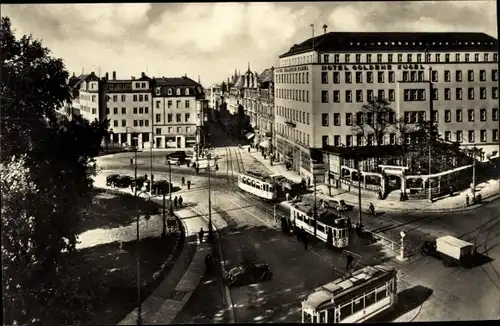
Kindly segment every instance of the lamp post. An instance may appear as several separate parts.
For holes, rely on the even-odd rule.
[[[106,143],[106,147],[108,150],[109,146],[109,142],[111,142],[113,137],[112,137],[114,133],[113,128],[110,128],[108,136],[108,139]]]
[[[361,229],[362,225],[362,207],[361,184],[361,176],[360,163],[357,157],[355,160],[355,161],[357,169],[358,179],[358,210],[359,226]]]
[[[429,74],[428,78],[429,80],[429,134],[428,153],[428,169],[429,173],[428,184],[429,193],[428,194],[428,198],[429,202],[433,203],[432,188],[432,181],[431,177],[432,173],[432,152],[433,130],[433,93],[432,72],[432,68],[429,63],[428,72],[429,70]],[[428,60],[428,51],[427,48],[424,52],[424,59],[427,64],[431,60]]]
[[[171,162],[169,161],[167,161],[167,163],[169,167],[169,216],[172,217],[173,215],[172,198],[172,182],[171,175],[172,177],[171,170]]]
[[[210,152],[207,156],[208,180],[208,209],[209,223],[208,238],[210,242],[213,242],[213,229],[211,211],[211,170],[210,163],[211,155]]]
[[[149,189],[150,193],[152,193],[153,185],[153,177],[154,179],[153,172],[153,143],[154,145],[153,137],[151,137],[150,148],[150,176]]]
[[[136,231],[137,253],[137,259],[136,263],[137,273],[137,303],[138,307],[137,314],[137,325],[142,325],[142,314],[141,291],[141,286],[140,263],[140,239],[139,224],[140,216],[137,212],[136,225]],[[146,194],[148,197],[148,201],[152,200],[150,196],[146,191],[142,191],[135,195],[139,198],[141,194]],[[149,214],[146,214],[146,219],[149,219]]]
[[[317,205],[316,186],[316,175],[313,174],[314,193],[314,205],[313,209],[314,225],[314,237],[316,240],[317,236]]]
[[[134,162],[134,196],[137,196],[137,148],[138,147],[134,146],[134,157],[135,155]],[[137,140],[138,137],[134,137],[134,140]]]

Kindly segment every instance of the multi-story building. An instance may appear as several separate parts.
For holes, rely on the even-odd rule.
[[[80,115],[85,119],[91,121],[97,119],[101,122],[104,118],[102,114],[103,103],[101,102],[103,87],[102,82],[98,76],[93,72],[89,74],[83,74],[77,77],[73,74],[69,81],[72,91],[73,102],[66,105],[66,113],[69,117],[73,114]],[[72,106],[73,110],[70,109]]]
[[[266,69],[260,74],[253,72],[249,68],[243,77],[244,78],[243,93],[244,91],[243,105],[245,112],[249,119],[251,125],[255,132],[255,144],[270,151],[272,142],[271,140],[274,121],[274,80],[274,67]]]
[[[184,76],[179,78],[158,78],[154,80],[153,106],[155,147],[158,148],[179,148],[194,147],[194,145],[201,142],[203,138],[201,132],[204,120],[204,116],[207,104],[201,85],[188,77]]]
[[[353,126],[362,106],[369,100],[379,97],[389,100],[398,117],[404,117],[409,124],[432,118],[438,125],[440,133],[445,139],[480,146],[487,153],[498,149],[498,64],[497,39],[482,33],[354,33],[331,32],[305,41],[292,47],[288,52],[280,56],[280,68],[275,69],[276,92],[275,107],[275,143],[279,160],[290,162],[294,170],[305,176],[317,175],[321,179],[322,167],[311,159],[311,149],[321,149],[324,145],[343,146],[357,146],[365,144],[362,137],[353,132]],[[395,130],[386,134],[385,143],[395,143]]]

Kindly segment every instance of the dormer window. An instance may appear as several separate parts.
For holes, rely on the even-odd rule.
[[[158,97],[161,93],[161,87],[157,87],[156,90],[156,94]]]
[[[168,95],[172,95],[172,90],[170,87],[168,90]]]
[[[176,95],[181,95],[181,92],[180,88],[177,88],[176,91]]]
[[[189,95],[189,88],[186,88],[185,91],[185,95]]]

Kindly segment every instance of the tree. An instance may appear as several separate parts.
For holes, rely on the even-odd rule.
[[[221,85],[222,94],[225,94],[227,91],[227,86],[225,82],[223,81]]]
[[[393,124],[391,120],[395,113],[393,109],[389,106],[390,102],[385,99],[377,98],[377,99],[368,101],[368,104],[363,104],[361,114],[362,119],[356,119],[353,130],[357,135],[361,135],[369,144],[371,135],[373,135],[373,139],[377,147],[383,145],[383,140],[389,126]]]
[[[10,18],[1,18],[1,44],[2,74],[0,88],[2,103],[1,127],[2,131],[1,179],[2,199],[2,265],[5,307],[4,312],[6,324],[25,323],[37,320],[49,324],[72,323],[71,310],[53,311],[51,304],[59,302],[86,304],[81,296],[86,290],[78,291],[81,281],[64,279],[65,257],[74,251],[76,242],[76,228],[84,219],[91,205],[92,175],[96,173],[94,159],[101,149],[100,145],[107,133],[107,120],[103,123],[96,121],[90,123],[79,118],[71,120],[59,118],[55,111],[71,100],[67,73],[63,61],[50,56],[50,51],[30,36],[24,36],[17,40],[11,28]],[[51,312],[56,315],[47,316]]]
[[[410,153],[410,147],[407,141],[408,137],[411,137],[415,129],[412,125],[406,123],[405,119],[401,117],[401,118],[397,119],[394,125],[395,133],[396,131],[396,141],[397,145],[401,146],[402,152],[400,159],[402,163],[407,162],[411,160],[408,156]]]

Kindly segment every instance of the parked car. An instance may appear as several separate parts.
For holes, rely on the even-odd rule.
[[[124,150],[128,152],[133,152],[137,150],[136,146],[135,146],[128,145],[124,147]]]
[[[234,267],[224,274],[224,278],[229,286],[238,286],[246,284],[250,284],[255,282],[271,280],[272,278],[272,273],[268,265],[264,263],[255,263],[251,261],[247,260],[243,260],[241,263]]]
[[[106,186],[116,187],[115,186],[116,182],[120,176],[119,174],[112,174],[106,177]]]
[[[165,162],[166,165],[175,165],[179,166],[184,164],[186,163],[186,159],[182,157],[168,157]]]
[[[115,182],[115,186],[121,188],[126,188],[130,186],[133,182],[133,178],[129,176],[124,176],[122,175],[117,178]]]
[[[165,180],[158,180],[153,182],[152,193],[152,194],[156,195],[157,194],[164,194],[162,193],[168,194],[169,192],[169,182]]]
[[[469,267],[473,266],[476,252],[474,244],[461,240],[449,235],[435,239],[437,240],[435,242],[425,241],[420,248],[420,252],[424,255],[432,256],[442,260],[445,267],[453,267],[460,266]]]
[[[185,151],[177,151],[170,153],[166,155],[166,158],[181,158],[186,159],[187,155]]]
[[[342,212],[350,210],[351,210],[354,208],[350,205],[346,204],[344,200],[342,199],[336,200],[338,199],[332,199],[327,201],[327,205],[332,208],[338,211],[338,212]]]
[[[132,185],[134,185],[138,188],[136,189],[139,190],[143,188],[144,186],[148,186],[149,185],[148,181],[149,182],[148,178],[145,176],[141,176],[136,178],[138,179],[136,181],[132,179]]]

